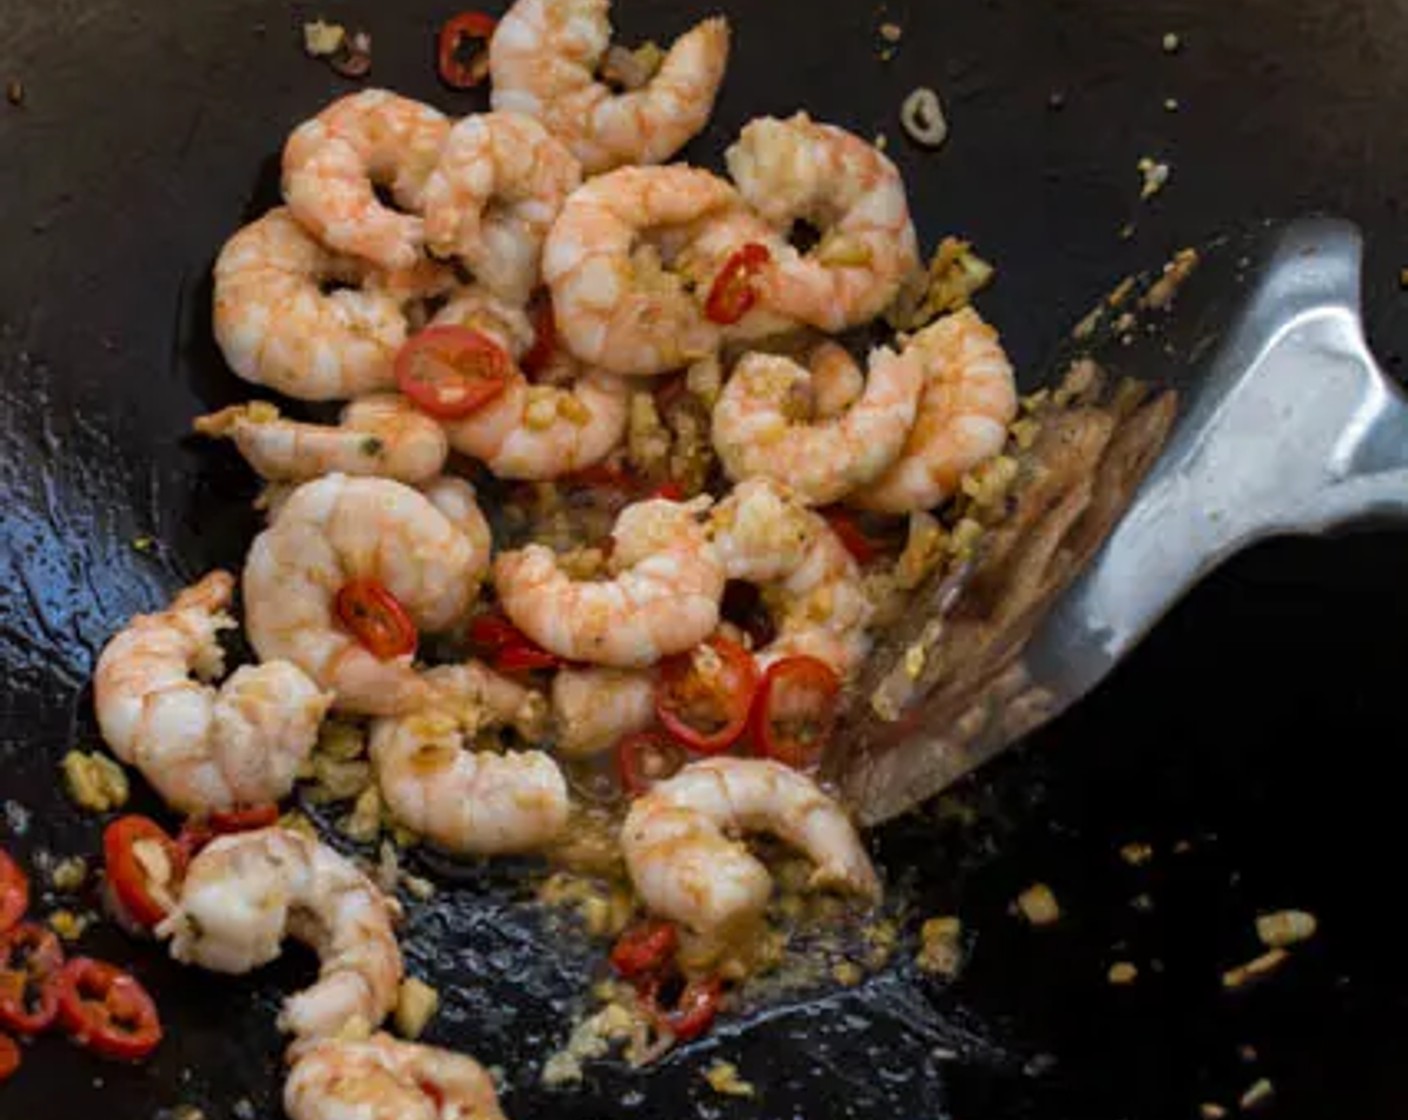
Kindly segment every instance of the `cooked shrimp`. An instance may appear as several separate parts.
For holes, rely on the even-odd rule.
[[[725,572],[698,518],[699,501],[683,504],[656,499],[635,503],[622,511],[612,532],[614,545],[609,562],[613,577],[600,582],[575,581],[560,568],[553,551],[538,544],[497,557],[493,577],[500,601],[511,621],[542,646],[565,659],[619,667],[642,667],[697,645],[717,626]]]
[[[626,736],[648,728],[656,719],[654,674],[645,670],[595,667],[563,668],[556,673],[551,686],[550,697],[556,748],[560,754],[570,757],[586,757],[608,750]]]
[[[753,244],[763,246],[773,260],[781,260],[790,250],[785,240],[766,222],[739,200],[739,204],[702,220],[693,227],[674,261],[674,270],[691,280],[697,292],[709,293],[720,274],[743,246]],[[753,341],[786,333],[799,327],[796,320],[780,314],[761,302],[757,302],[735,322],[720,326],[720,336],[725,341]]]
[[[706,125],[723,76],[729,52],[729,28],[724,18],[706,19],[675,41],[654,76],[642,88],[619,94],[595,78],[596,70],[610,43],[609,0],[517,0],[498,24],[489,53],[493,108],[534,116],[568,146],[590,176],[627,164],[656,164],[668,160]]]
[[[860,398],[865,389],[866,379],[857,362],[844,347],[825,339],[814,348],[808,360],[812,411],[815,418],[826,419],[839,416]]]
[[[459,326],[479,331],[500,345],[517,361],[534,345],[535,329],[527,312],[521,305],[508,302],[494,295],[480,284],[459,289],[429,321],[432,326]]]
[[[814,888],[831,888],[874,900],[881,893],[878,878],[857,833],[842,808],[807,777],[784,764],[770,760],[719,757],[696,762],[654,786],[632,804],[621,832],[622,851],[634,886],[649,910],[708,935],[740,927],[759,915],[766,905],[772,884],[765,866],[729,835],[741,832],[767,831],[808,855],[816,865],[809,884]]]
[[[475,488],[468,480],[455,476],[440,476],[418,487],[421,492],[464,536],[470,543],[476,556],[487,558],[492,551],[492,530],[479,505]],[[483,563],[487,567],[487,559]]]
[[[509,302],[525,303],[538,283],[542,245],[565,200],[581,183],[581,167],[571,153],[530,116],[502,112],[468,116],[453,127],[424,191],[425,236],[431,250],[443,257],[458,256],[483,286]]]
[[[224,664],[217,632],[237,625],[224,611],[232,597],[234,577],[218,570],[182,591],[165,611],[136,617],[104,647],[95,672],[95,708],[103,738],[122,761],[137,768],[171,807],[189,814],[281,800],[292,789],[298,769],[313,749],[321,720],[332,700],[303,671],[285,660],[238,668],[219,689],[190,678],[193,671],[203,680],[220,675]]]
[[[231,406],[195,420],[194,429],[207,436],[232,439],[242,455],[260,476],[271,481],[303,481],[331,473],[386,477],[413,484],[432,478],[442,469],[450,448],[440,425],[397,394],[373,394],[348,404],[336,426],[298,422],[281,417],[274,405],[264,402]]]
[[[893,300],[905,278],[918,266],[917,242],[901,177],[893,164],[873,145],[837,127],[814,122],[803,112],[788,119],[760,118],[749,123],[725,155],[730,174],[749,205],[781,231],[797,220],[809,221],[822,231],[821,243],[804,255],[786,244],[758,280],[761,305],[829,332],[870,321]]]
[[[299,1051],[284,1088],[283,1106],[291,1120],[504,1120],[491,1075],[472,1058],[436,1047],[402,1041],[381,1032],[364,1041],[329,1039],[317,1041]]]
[[[334,250],[364,258],[387,270],[412,268],[420,257],[424,239],[422,212],[426,184],[436,166],[451,124],[432,107],[383,90],[371,89],[340,98],[292,132],[283,151],[283,192],[289,209],[313,234]],[[399,206],[415,213],[399,213],[380,202],[374,192],[377,185],[388,187]]]
[[[811,505],[829,504],[880,476],[899,457],[914,422],[919,395],[923,384],[923,367],[917,353],[899,355],[884,347],[872,350],[864,393],[840,416],[817,422],[812,419],[811,376],[807,369],[783,356],[756,352],[746,354],[736,366],[712,413],[713,444],[727,473],[735,481],[762,474],[787,483],[797,498]]]
[[[521,373],[513,372],[504,392],[463,419],[445,424],[450,444],[456,451],[482,461],[495,476],[508,479],[551,480],[603,460],[620,444],[626,429],[629,411],[629,394],[624,380],[616,375],[594,369],[566,386],[532,385]]]
[[[427,700],[427,686],[412,666],[410,653],[380,661],[337,621],[333,602],[339,589],[351,579],[375,579],[395,597],[420,631],[445,630],[465,616],[488,562],[487,551],[420,492],[388,479],[353,478],[335,474],[300,486],[283,502],[271,526],[255,539],[246,562],[243,578],[248,638],[262,659],[286,657],[336,693],[336,705],[344,711],[388,715],[411,710]]]
[[[429,707],[404,716],[375,721],[369,745],[379,787],[389,809],[400,823],[443,848],[459,853],[493,854],[538,849],[555,839],[567,821],[569,805],[566,783],[554,759],[540,751],[498,753],[470,749],[476,734],[497,722],[513,722],[530,730],[541,730],[542,697],[473,663],[435,668],[424,674],[436,693]]]
[[[359,1020],[363,1028],[375,1028],[395,1005],[404,967],[392,926],[396,905],[348,860],[317,841],[287,829],[271,828],[216,838],[193,859],[185,875],[176,908],[157,929],[158,936],[171,938],[170,953],[179,961],[223,973],[243,974],[276,959],[286,936],[304,942],[319,955],[321,966],[317,982],[285,1001],[278,1026],[300,1039],[333,1037]]]
[[[925,364],[926,378],[916,421],[898,461],[875,482],[847,496],[848,504],[892,514],[932,508],[954,493],[963,475],[1001,452],[1018,406],[1013,371],[995,332],[972,308],[965,308],[930,325],[912,337],[906,349],[919,352]]]
[[[682,165],[663,167],[626,167],[592,179],[571,195],[544,245],[543,276],[551,287],[557,330],[564,344],[582,361],[617,373],[647,376],[680,368],[717,350],[720,331],[703,314],[702,299],[687,289],[684,278],[664,268],[658,246],[664,241],[687,237],[688,225],[735,203],[737,196],[728,183],[705,171]]]
[[[716,549],[725,564],[728,577],[766,586],[777,636],[757,654],[761,666],[786,655],[807,654],[827,662],[843,679],[854,673],[870,650],[866,629],[874,613],[858,564],[824,518],[803,506],[790,492],[770,478],[756,477],[739,484],[715,509],[709,529]]]
[[[406,339],[407,321],[398,296],[370,285],[366,266],[325,249],[285,208],[278,208],[237,232],[223,247],[214,267],[214,335],[227,361],[239,377],[303,400],[344,399],[394,387],[394,357]],[[357,285],[325,293],[321,286],[325,281]]]

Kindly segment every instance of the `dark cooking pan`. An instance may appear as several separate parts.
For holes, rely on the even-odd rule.
[[[525,879],[511,864],[429,869],[445,886],[405,930],[410,966],[446,996],[428,1038],[504,1068],[508,1113],[529,1116],[1190,1117],[1268,1077],[1276,1116],[1401,1117],[1408,1103],[1399,1079],[1408,983],[1396,922],[1399,751],[1408,731],[1401,691],[1408,664],[1408,537],[1381,535],[1260,547],[1213,577],[1085,704],[934,806],[880,830],[875,847],[907,909],[907,936],[927,913],[959,912],[972,936],[970,966],[951,986],[920,977],[908,942],[893,965],[855,989],[801,993],[750,1009],[645,1074],[602,1062],[577,1092],[551,1094],[536,1086],[543,1054],[560,1043],[600,956],[525,902]],[[121,622],[209,566],[238,564],[253,528],[251,477],[232,457],[183,438],[192,417],[245,395],[221,364],[209,331],[210,261],[225,236],[275,201],[275,156],[284,134],[347,84],[297,50],[300,21],[319,13],[372,30],[375,82],[465,113],[482,102],[438,89],[431,66],[433,28],[453,9],[422,2],[304,7],[255,0],[0,2],[0,73],[22,105],[0,104],[0,669],[0,843],[31,861],[39,851],[94,853],[101,821],[74,811],[56,784],[56,762],[71,745],[96,745],[87,680],[98,647]],[[1390,0],[1328,6],[1309,0],[894,4],[737,1],[735,53],[715,121],[689,154],[710,163],[749,115],[802,108],[863,133],[888,132],[926,244],[951,231],[973,238],[1001,275],[982,303],[1032,387],[1059,335],[1125,272],[1250,219],[1324,208],[1356,220],[1368,234],[1367,324],[1390,371],[1408,330],[1398,285],[1401,247],[1397,186],[1408,174],[1396,113],[1407,92],[1408,10]],[[92,952],[128,961],[159,996],[170,1037],[147,1066],[115,1067],[51,1039],[29,1051],[22,1076],[0,1088],[0,1117],[150,1117],[188,1103],[211,1117],[277,1116],[281,1043],[273,1024],[279,994],[310,974],[311,959],[295,953],[247,982],[187,972],[102,924],[84,937]],[[1221,990],[1221,970],[1255,954],[1254,914],[1291,905],[1318,913],[1322,933],[1270,982],[1234,995]],[[940,89],[953,130],[942,152],[926,155],[900,141],[896,106],[917,83]],[[673,35],[700,13],[694,4],[622,0],[616,22],[628,38]],[[1033,931],[1006,913],[1012,896],[1037,879],[1053,886],[1065,916],[1054,928]],[[699,1074],[716,1056],[735,1061],[760,1090],[753,1100],[716,1097]],[[1171,160],[1174,175],[1162,196],[1139,204],[1136,162],[1145,155]],[[1106,968],[1121,958],[1140,963],[1138,983],[1112,988]],[[1116,854],[1130,840],[1153,845],[1153,862],[1133,869]],[[904,28],[892,61],[879,59],[883,21]]]

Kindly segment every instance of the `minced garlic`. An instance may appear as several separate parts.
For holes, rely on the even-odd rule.
[[[49,926],[60,939],[66,942],[76,941],[83,933],[91,923],[91,917],[83,916],[65,909],[54,911],[49,917],[48,922]]]
[[[55,890],[66,893],[77,891],[82,887],[87,877],[88,869],[86,861],[80,856],[63,858],[55,864],[50,874],[50,880]]]
[[[1308,939],[1315,935],[1318,921],[1312,913],[1299,910],[1283,910],[1258,916],[1255,923],[1258,936],[1262,943],[1270,948],[1285,947]]]
[[[315,752],[319,754],[338,761],[351,761],[365,756],[367,749],[367,737],[364,728],[341,720],[333,719],[325,722],[319,730]]]
[[[343,819],[339,826],[342,832],[353,841],[366,842],[373,840],[379,835],[381,828],[381,798],[376,785],[369,785],[358,797],[350,815]]]
[[[935,570],[941,565],[945,556],[946,535],[938,519],[928,512],[918,511],[910,515],[906,544],[895,564],[894,577],[896,585],[903,590],[911,590],[917,587]]]
[[[1274,1094],[1274,1088],[1272,1082],[1266,1078],[1261,1078],[1252,1084],[1239,1098],[1239,1106],[1244,1111],[1250,1111],[1265,1105],[1270,1101]]]
[[[1154,851],[1151,845],[1141,842],[1130,842],[1121,846],[1119,853],[1122,860],[1130,866],[1140,866],[1149,862],[1153,857]]]
[[[101,752],[86,753],[73,749],[65,755],[61,763],[66,786],[70,796],[80,807],[96,812],[107,812],[125,805],[130,795],[130,788],[126,773],[117,762]]]
[[[336,54],[342,47],[346,37],[346,30],[343,25],[325,22],[322,18],[304,23],[302,29],[305,52],[311,57],[327,57]]]
[[[1253,981],[1268,975],[1283,964],[1289,955],[1284,948],[1273,948],[1252,960],[1224,972],[1222,978],[1223,988],[1232,989],[1240,988]]]
[[[1060,919],[1060,908],[1054,894],[1046,884],[1038,882],[1025,889],[1017,898],[1015,902],[1016,909],[1032,926],[1045,926],[1053,924]]]
[[[394,1019],[398,1032],[405,1038],[411,1040],[418,1039],[438,1009],[440,998],[436,989],[415,977],[406,977],[399,987]]]
[[[1111,985],[1122,986],[1131,984],[1137,979],[1138,969],[1136,965],[1127,961],[1119,961],[1110,965],[1107,974],[1107,980]]]
[[[920,934],[921,947],[916,957],[916,964],[923,971],[940,974],[951,978],[957,974],[962,964],[962,946],[961,942],[962,926],[960,919],[954,916],[942,916],[927,919],[921,927]]]
[[[1143,179],[1140,195],[1141,200],[1148,200],[1157,194],[1163,189],[1170,177],[1171,171],[1169,164],[1155,160],[1150,157],[1143,157],[1138,161],[1137,168]]]
[[[754,1097],[757,1091],[751,1083],[742,1079],[736,1064],[716,1058],[711,1065],[705,1070],[703,1076],[713,1090],[722,1095],[742,1097]]]

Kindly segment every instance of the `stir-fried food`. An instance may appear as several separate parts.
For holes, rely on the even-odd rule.
[[[815,898],[817,922],[879,904],[883,883],[843,803],[816,778],[879,627],[902,595],[967,547],[978,494],[993,511],[1017,405],[1012,371],[994,331],[969,307],[935,320],[901,173],[874,144],[803,113],[744,124],[719,173],[670,159],[707,124],[728,62],[729,24],[706,18],[665,49],[612,47],[607,0],[517,0],[501,20],[467,11],[443,25],[436,64],[444,83],[463,90],[491,78],[493,111],[457,119],[385,89],[339,98],[295,128],[283,147],[283,205],[234,233],[215,263],[214,335],[235,375],[292,400],[247,402],[194,419],[197,432],[230,442],[264,481],[266,523],[244,560],[240,613],[252,657],[221,684],[236,581],[214,571],[157,611],[127,620],[98,659],[94,700],[106,744],[186,820],[178,828],[135,814],[108,822],[103,839],[107,903],[128,930],[161,939],[179,962],[239,974],[273,961],[291,937],[319,955],[318,979],[285,1001],[278,1024],[294,1038],[283,1102],[293,1120],[500,1115],[493,1080],[472,1058],[374,1032],[390,1017],[413,1037],[434,1010],[433,991],[403,976],[395,852],[420,842],[455,858],[525,854],[558,867],[544,894],[580,906],[613,993],[582,1053],[618,1036],[647,1058],[702,1034],[779,951],[770,920]],[[160,1020],[147,992],[113,965],[65,958],[53,935],[27,922],[28,879],[0,852],[0,1029],[31,1035],[54,1022],[100,1052],[135,1059],[160,1042]],[[282,806],[298,788],[312,801],[351,804],[340,837]],[[337,849],[386,834],[375,875]],[[864,325],[877,343],[858,355],[837,332]],[[0,1079],[16,1059],[0,1033]],[[300,402],[343,402],[339,418]]]

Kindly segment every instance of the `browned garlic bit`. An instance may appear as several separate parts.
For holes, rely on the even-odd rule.
[[[1254,959],[1224,972],[1222,978],[1223,988],[1238,989],[1253,981],[1264,977],[1280,967],[1289,956],[1286,950],[1279,948],[1274,948]]]
[[[1014,904],[1016,911],[1032,925],[1040,927],[1053,924],[1061,918],[1059,905],[1051,889],[1045,883],[1035,883],[1026,889],[1019,895]]]
[[[1304,941],[1314,936],[1317,928],[1317,920],[1313,914],[1299,910],[1284,910],[1258,916],[1255,923],[1258,936],[1263,944],[1271,948],[1280,948]]]

